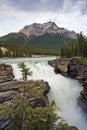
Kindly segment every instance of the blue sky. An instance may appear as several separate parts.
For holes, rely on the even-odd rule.
[[[46,22],[51,21],[55,22],[59,27],[63,27],[68,29],[69,30],[73,30],[79,33],[81,30],[86,36],[87,34],[87,0],[0,0],[0,36],[2,36],[11,32],[17,32],[26,25],[28,25],[34,23],[42,23]]]

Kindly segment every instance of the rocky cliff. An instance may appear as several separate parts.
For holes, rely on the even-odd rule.
[[[10,102],[16,94],[20,93],[21,95],[22,91],[22,88],[20,87],[19,86],[24,83],[22,82],[18,82],[20,81],[13,80],[14,78],[12,67],[10,65],[0,64],[0,103],[2,103],[6,102],[10,103]],[[39,97],[31,99],[29,99],[29,104],[31,107],[42,106],[44,106],[42,107],[46,106],[47,102],[48,104],[49,102],[47,95],[48,91],[49,93],[50,88],[49,84],[45,81],[41,80],[38,80],[36,81],[31,80],[27,82],[27,85],[31,86],[32,88],[37,87],[38,89],[42,88],[43,91]],[[0,117],[0,130],[4,130],[5,126],[8,124],[8,119],[3,118],[5,117]]]
[[[22,82],[18,82],[20,81],[13,80],[14,76],[13,74],[12,67],[9,65],[1,64],[0,67],[0,74],[1,78],[0,79],[1,79],[0,88],[0,103],[6,102],[10,103],[10,102],[17,93],[22,93],[22,88],[20,87],[19,86],[24,83]],[[48,104],[49,102],[47,95],[50,89],[50,88],[49,84],[45,81],[41,80],[37,80],[35,81],[31,80],[27,82],[27,85],[30,85],[32,87],[37,87],[38,89],[41,88],[43,89],[43,92],[39,98],[34,98],[29,100],[29,105],[34,108],[34,107],[39,106],[44,106],[42,107],[46,106],[47,102]],[[0,130],[5,130],[6,125],[8,124],[8,119],[3,117],[0,117]],[[70,126],[70,130],[72,128],[74,130],[79,130],[76,127],[72,126]],[[60,128],[62,130],[63,129],[65,130],[65,128],[61,127],[63,128]],[[11,76],[8,76],[9,75]]]
[[[77,77],[78,80],[81,81],[82,85],[83,85],[83,89],[80,93],[80,95],[78,99],[79,106],[80,105],[81,105],[83,109],[87,111],[87,65],[81,65],[79,66],[80,70]]]
[[[14,77],[12,67],[10,65],[0,64],[0,83],[2,83],[13,80]]]
[[[62,58],[60,59],[56,59],[48,62],[50,65],[54,67],[54,71],[57,73],[59,73],[63,75],[64,76],[70,77],[70,78],[79,80],[83,86],[83,90],[80,92],[80,96],[78,98],[78,102],[81,107],[87,111],[87,65],[81,65],[78,61],[77,59],[66,58]]]

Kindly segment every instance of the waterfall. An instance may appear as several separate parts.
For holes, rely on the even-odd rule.
[[[35,80],[38,79],[42,79],[48,82],[51,88],[49,95],[48,93],[49,99],[50,101],[54,99],[57,105],[61,110],[61,111],[57,113],[60,114],[63,119],[64,120],[69,123],[69,125],[75,126],[80,130],[86,130],[87,128],[85,112],[84,114],[80,106],[78,106],[77,101],[77,99],[82,88],[81,84],[78,81],[70,79],[70,78],[63,77],[63,76],[59,74],[55,74],[53,68],[54,67],[49,66],[47,62],[48,58],[39,58],[39,61],[38,59],[28,60],[28,59],[24,61],[26,65],[30,68],[33,73],[31,77],[30,76],[27,78]],[[13,68],[14,76],[15,74],[15,79],[20,80],[21,76],[21,73],[19,68],[18,67],[18,63],[23,61],[21,60],[16,60],[16,59],[13,61],[10,60],[9,64],[11,64]]]

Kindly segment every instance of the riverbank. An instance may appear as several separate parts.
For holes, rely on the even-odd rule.
[[[25,82],[14,80],[14,76],[12,67],[11,65],[1,64],[0,65],[0,104],[5,103],[10,104],[14,97],[18,94],[20,94],[21,96],[22,92],[22,88],[20,86]],[[43,90],[42,93],[35,98],[33,98],[29,99],[29,103],[28,101],[29,106],[33,107],[34,108],[40,106],[45,107],[49,102],[48,97],[47,95],[50,89],[50,87],[48,83],[46,81],[42,80],[28,80],[30,81],[26,82],[27,86],[29,86],[33,89],[34,88],[36,88],[39,90],[37,91],[41,91],[39,89],[42,89]],[[5,120],[4,118],[0,117],[0,130],[3,130],[1,129],[5,130],[5,128],[8,123],[8,119]],[[27,90],[26,93],[27,95]]]
[[[64,58],[59,58],[61,59],[57,59],[50,61],[48,61],[49,65],[52,65],[50,66],[54,67],[55,74],[56,73],[58,74],[59,73],[63,75],[64,76],[69,77],[73,79],[79,80],[83,87],[83,89],[80,93],[80,96],[78,98],[78,103],[83,109],[87,111],[87,65],[81,63],[81,61],[80,63],[78,59]]]
[[[34,75],[32,77],[34,78],[35,76],[35,79],[45,79],[49,84],[50,82],[48,81],[51,81],[51,84],[50,84],[52,88],[51,89],[54,87],[56,87],[56,84],[58,88],[59,87],[61,86],[60,85],[56,83],[56,76],[55,78],[56,74],[55,76],[52,68],[52,66],[51,68],[48,64],[47,66],[47,60],[49,59],[46,59],[46,62],[44,59],[45,63],[43,64],[42,60],[43,61],[43,58],[41,61],[37,62],[39,61],[35,62],[31,63],[33,62],[31,61],[30,65],[29,62],[25,62],[29,64],[27,64],[31,69],[33,66],[34,70],[33,71]],[[3,89],[1,90],[6,89],[8,90],[9,88],[9,92],[10,96],[9,96],[11,99],[10,95],[11,97],[13,94],[12,95],[13,91],[11,91],[11,87],[13,87],[14,85],[14,91],[19,91],[18,88],[15,88],[16,85],[16,87],[18,86],[13,83],[10,85],[8,83],[7,87],[5,83],[4,82],[4,87],[2,86],[1,88]],[[14,63],[13,65],[15,66],[13,67],[15,70],[16,75],[15,76],[21,75],[20,74],[17,68],[18,67],[17,64],[19,62],[18,60],[16,64]],[[4,96],[5,94],[4,100],[8,99],[6,97],[7,93],[8,95],[8,91],[6,92],[5,90]],[[60,96],[56,98],[59,98],[60,101]],[[60,91],[60,87],[59,89],[58,91]],[[72,128],[75,129],[77,128]],[[39,99],[38,101],[40,101]]]

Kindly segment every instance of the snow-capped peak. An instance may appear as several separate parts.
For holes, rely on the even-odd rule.
[[[43,24],[44,28],[46,29],[50,28],[54,29],[58,29],[57,24],[56,26],[55,22],[53,22],[49,21],[49,22]]]

